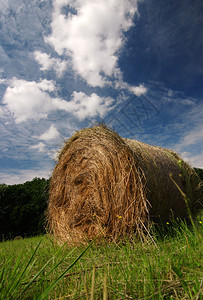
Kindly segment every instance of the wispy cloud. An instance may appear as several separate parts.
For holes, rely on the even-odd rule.
[[[28,148],[32,149],[36,149],[40,152],[44,152],[45,150],[45,144],[41,142],[40,142],[37,144],[33,145]]]
[[[182,147],[184,146],[193,145],[201,143],[203,143],[203,124],[199,124],[188,133],[183,135],[185,136],[182,139],[181,143],[178,145]]]
[[[4,113],[3,110],[3,109],[0,105],[0,118],[2,118]]]
[[[182,134],[178,142],[175,146],[175,150],[179,152],[183,157],[185,159],[194,166],[203,167],[203,103],[201,102],[192,105],[186,101],[186,103],[183,99],[183,103],[188,105],[192,108],[187,112],[184,112],[179,118],[179,123],[182,124],[180,128],[182,128]]]
[[[199,102],[192,106],[189,111],[182,114],[181,115],[182,121],[183,119],[185,123],[190,126],[190,128],[187,132],[183,132],[183,133],[179,146],[180,147],[197,144],[199,143],[203,143],[203,103]]]
[[[23,170],[10,169],[9,172],[0,172],[0,183],[5,183],[9,185],[17,184],[27,182],[25,181],[29,181],[36,177],[40,178],[44,178],[48,179],[51,175],[51,171],[35,169],[26,170],[22,169]]]
[[[200,153],[196,155],[192,154],[194,153],[184,151],[184,152],[181,153],[181,157],[186,161],[189,163],[190,163],[191,166],[201,168],[203,169],[203,154],[201,153]]]

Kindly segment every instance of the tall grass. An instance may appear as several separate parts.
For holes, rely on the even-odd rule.
[[[123,241],[109,243],[105,241],[90,243],[87,248],[83,246],[74,248],[66,245],[60,247],[48,236],[3,242],[0,245],[0,299],[117,299],[202,299],[202,273],[201,264],[203,227],[200,219],[194,229],[183,222],[174,222],[170,224],[164,224],[163,228],[156,230],[143,241],[139,241],[134,238]]]

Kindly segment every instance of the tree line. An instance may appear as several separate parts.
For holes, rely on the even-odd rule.
[[[50,179],[43,179],[35,178],[31,181],[28,181],[23,184],[8,185],[4,184],[0,184],[0,241],[14,238],[18,236],[24,237],[28,237],[46,233],[46,212],[48,204],[48,200],[49,188]],[[195,168],[196,173],[198,174],[201,180],[203,180],[203,169]]]
[[[42,234],[46,232],[46,219],[45,214],[48,204],[48,200],[49,180],[43,179],[35,178],[31,181],[26,182],[23,184],[19,184],[11,185],[1,184],[0,187],[0,240],[12,239],[18,236],[27,237]]]

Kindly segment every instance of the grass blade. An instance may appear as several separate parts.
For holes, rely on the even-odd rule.
[[[21,273],[19,277],[16,282],[9,291],[10,295],[11,297],[15,291],[16,288],[19,284],[25,273],[33,259],[42,241],[42,239],[38,244],[33,253],[31,257]]]
[[[192,299],[192,295],[187,283],[187,282],[184,281],[182,277],[183,277],[183,275],[180,269],[175,266],[172,266],[172,269],[177,276],[180,282],[180,283],[185,291],[188,295],[189,299]]]
[[[95,264],[93,267],[92,278],[91,293],[91,295],[90,300],[94,300],[94,296],[95,286]]]
[[[104,277],[103,290],[103,300],[107,300],[108,299],[107,286],[107,275],[105,271]]]
[[[44,270],[49,263],[53,260],[53,258],[59,254],[61,250],[64,247],[65,243],[60,249],[56,251],[56,252],[46,263],[32,279],[26,286],[19,297],[16,299],[19,299],[22,294],[25,293],[26,290],[30,287],[32,283],[36,281],[39,276]],[[44,281],[46,276],[47,279],[49,275],[64,261],[75,249],[74,249],[70,252],[62,259],[47,273],[45,277],[40,280],[40,282]]]
[[[85,271],[84,284],[84,288],[85,292],[86,300],[89,300],[88,292],[87,285],[87,276]]]
[[[84,250],[72,263],[56,280],[46,289],[40,297],[39,299],[42,299],[48,295],[49,293],[58,283],[64,276],[77,262],[85,253],[91,246],[97,238],[91,242]]]

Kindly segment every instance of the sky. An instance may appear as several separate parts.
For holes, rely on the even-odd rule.
[[[136,139],[151,145],[172,149],[194,167],[203,168],[203,31],[203,0],[197,0],[44,0],[0,0],[0,183],[11,184],[23,183],[37,177],[49,178],[57,161],[57,155],[68,138],[78,130],[102,122],[114,129],[123,137]]]

